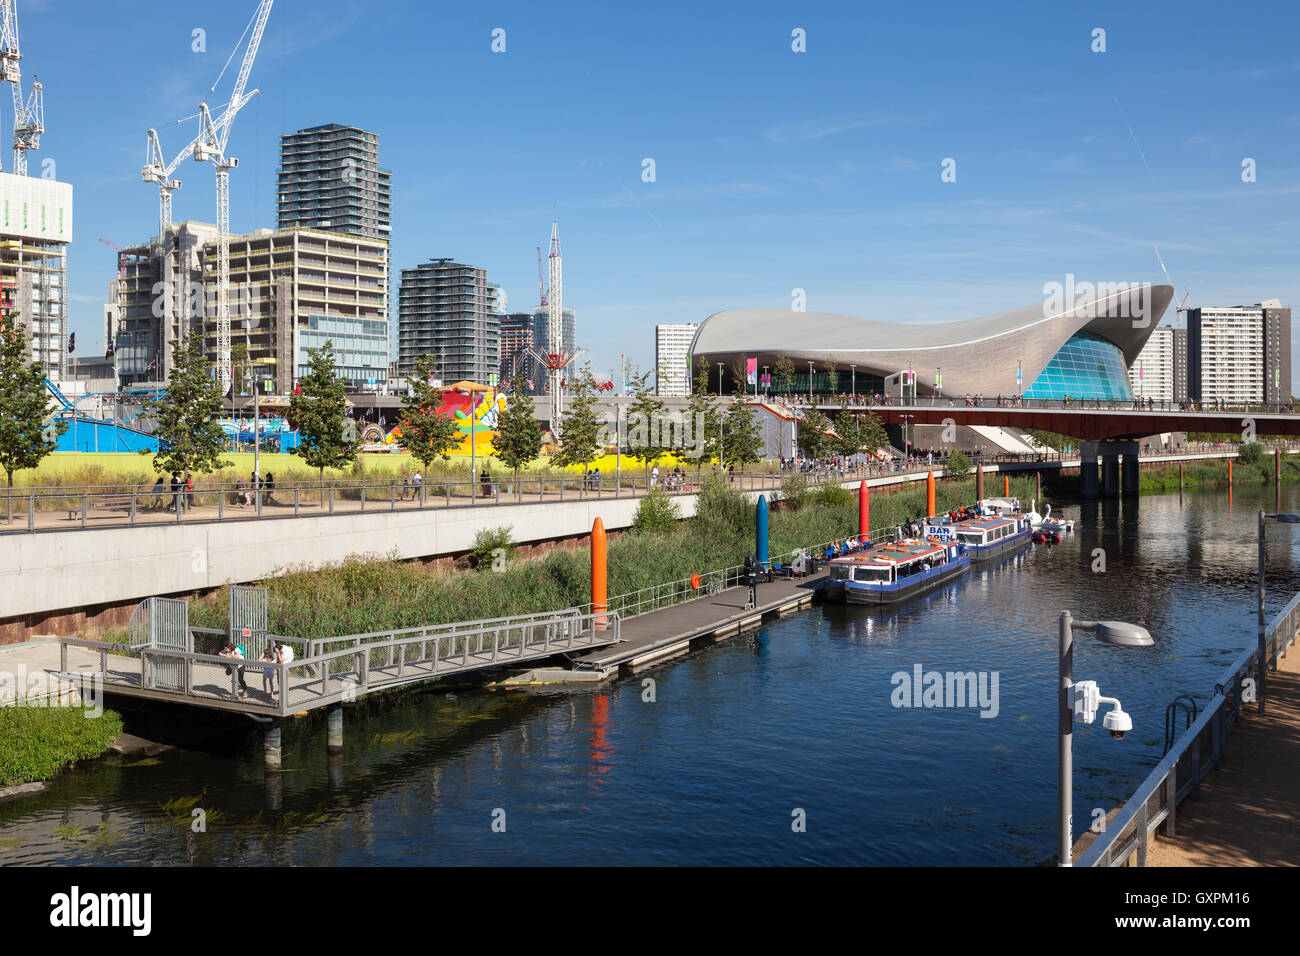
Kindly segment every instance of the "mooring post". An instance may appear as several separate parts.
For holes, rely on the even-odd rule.
[[[870,509],[869,496],[869,489],[865,479],[860,482],[859,493],[859,536],[865,544],[870,542],[869,520]]]
[[[1041,488],[1041,471],[1036,472],[1036,500],[1041,499],[1042,495]]]
[[[977,462],[975,470],[976,500],[979,501],[984,499],[984,476],[982,464]]]
[[[1009,474],[1004,474],[1004,497],[1010,497],[1009,482]]]
[[[769,512],[766,494],[760,494],[756,503],[756,530],[755,553],[760,566],[766,568],[768,564],[768,524]]]
[[[590,540],[591,572],[591,596],[592,610],[595,617],[593,624],[594,629],[604,629],[605,623],[604,612],[608,609],[607,596],[607,537],[601,517],[597,516],[593,523]]]
[[[279,718],[270,718],[264,732],[264,757],[266,771],[279,771],[281,767],[281,722]]]
[[[935,478],[932,470],[927,471],[926,486],[926,500],[927,516],[934,516],[936,511],[936,497]]]
[[[343,709],[341,701],[328,705],[327,718],[327,752],[332,753],[340,753],[343,748]]]

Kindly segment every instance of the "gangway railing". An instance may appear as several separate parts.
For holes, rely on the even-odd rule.
[[[621,618],[614,612],[583,614],[570,610],[544,615],[529,615],[425,628],[413,628],[342,637],[317,643],[343,645],[329,650],[318,649],[292,664],[144,646],[133,653],[120,644],[74,638],[60,638],[61,675],[101,678],[106,691],[275,716],[283,716],[409,684],[532,661],[615,643],[621,639]],[[98,655],[98,674],[71,667],[70,652],[79,648]]]
[[[1079,857],[1078,866],[1124,866],[1136,855],[1138,866],[1146,866],[1150,842],[1158,828],[1171,837],[1176,834],[1177,805],[1190,795],[1199,794],[1200,783],[1225,757],[1228,732],[1241,716],[1245,682],[1256,674],[1261,650],[1257,645],[1243,652],[1224,672],[1207,706],[1181,735],[1112,820]],[[1263,653],[1269,668],[1274,670],[1300,632],[1300,594],[1296,594],[1270,622],[1266,631]]]

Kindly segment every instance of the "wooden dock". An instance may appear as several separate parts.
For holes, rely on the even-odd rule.
[[[687,653],[698,644],[727,639],[759,625],[763,619],[811,604],[815,590],[825,574],[790,580],[782,579],[757,585],[757,606],[747,609],[748,587],[736,587],[623,620],[620,643],[574,655],[568,668],[539,668],[526,671],[503,681],[503,685],[588,682],[606,680]]]

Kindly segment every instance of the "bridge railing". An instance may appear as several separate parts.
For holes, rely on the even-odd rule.
[[[770,400],[795,410],[814,406],[835,411],[843,398],[848,409],[875,408],[1002,408],[1011,409],[1168,412],[1274,415],[1295,414],[1298,409],[1294,402],[1231,404],[1217,401],[1117,400],[1087,398],[1049,399],[1027,398],[1013,394],[995,395],[919,395],[907,402],[893,396],[813,394],[812,399],[805,395],[772,396]]]
[[[61,673],[85,676],[69,667],[69,648],[85,648],[99,653],[99,674],[107,689],[146,691],[183,700],[236,702],[241,710],[280,716],[343,700],[350,700],[375,690],[482,669],[488,669],[618,642],[621,637],[621,617],[615,612],[587,614],[568,612],[486,622],[464,622],[455,633],[411,634],[409,629],[365,635],[371,640],[345,646],[315,653],[289,664],[162,648],[140,648],[132,658],[124,656],[121,644],[61,637]]]
[[[1257,645],[1241,653],[1222,674],[1208,705],[1197,716],[1106,827],[1084,851],[1077,864],[1081,866],[1123,866],[1136,855],[1137,865],[1145,867],[1151,838],[1161,826],[1165,835],[1175,836],[1178,804],[1190,795],[1198,794],[1202,779],[1224,759],[1229,731],[1240,717],[1242,706],[1252,698],[1244,693],[1247,680],[1253,680],[1258,668],[1260,649]],[[1296,595],[1271,621],[1266,630],[1263,652],[1268,669],[1273,670],[1300,633],[1300,594]],[[1255,694],[1264,693],[1264,688],[1255,687]]]

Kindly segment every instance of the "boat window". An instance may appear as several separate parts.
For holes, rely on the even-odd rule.
[[[850,575],[851,568],[845,565],[839,565],[831,564],[829,576],[830,580],[848,580]]]
[[[957,539],[962,542],[968,544],[978,544],[982,543],[982,532],[958,532]]]
[[[887,583],[890,578],[890,569],[886,567],[860,567],[855,569],[854,580],[859,582],[870,583]]]

